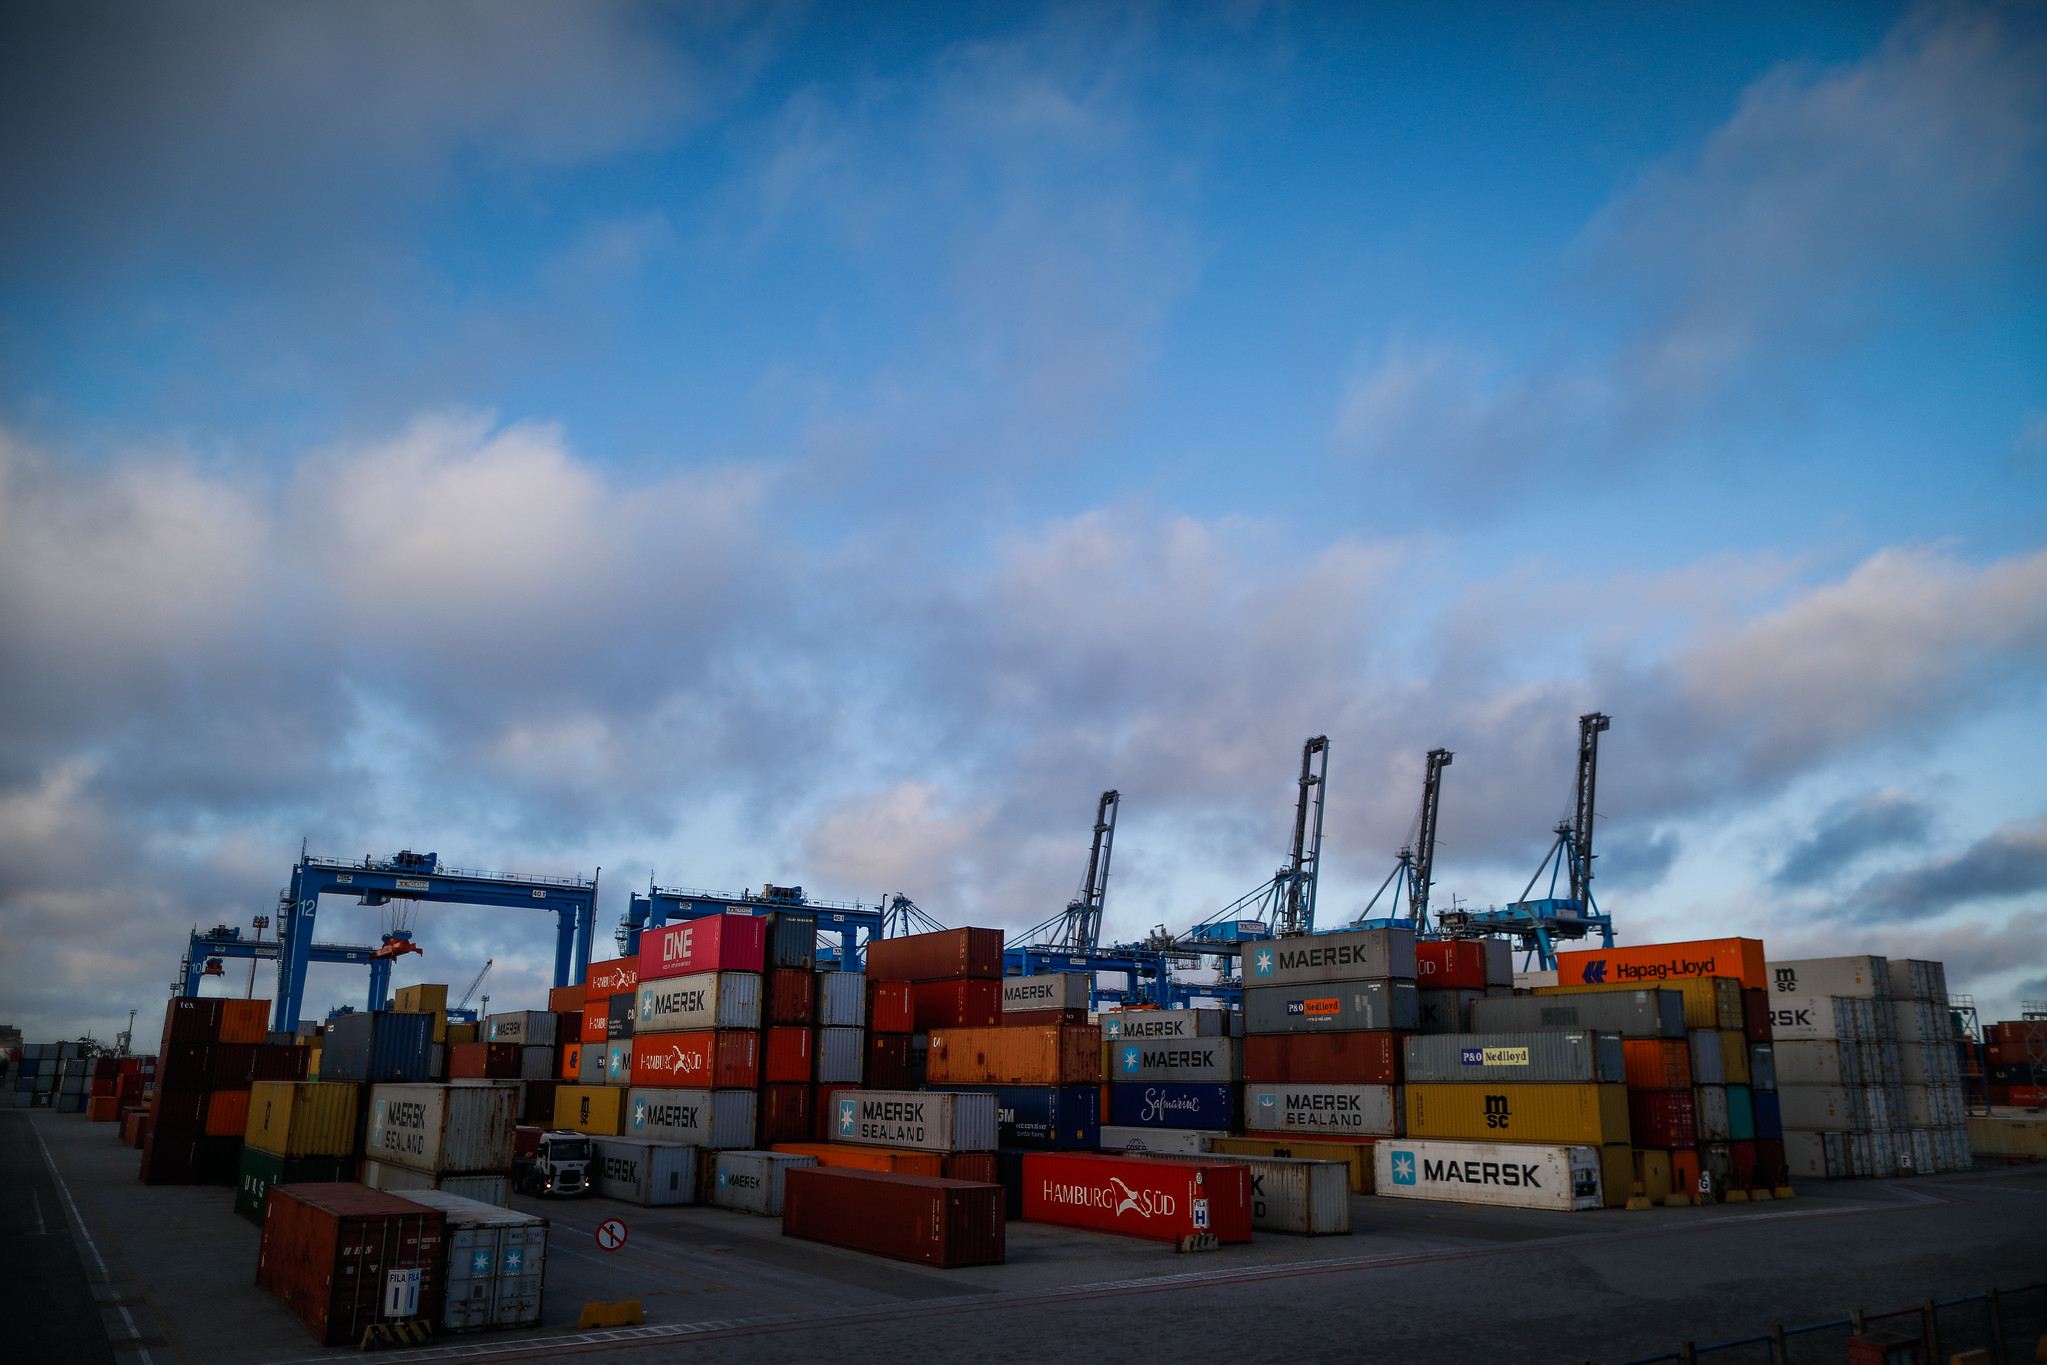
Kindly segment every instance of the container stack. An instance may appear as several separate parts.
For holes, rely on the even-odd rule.
[[[441,1263],[442,1305],[436,1328],[454,1332],[537,1326],[540,1320],[549,1223],[545,1218],[492,1205],[441,1190],[408,1189],[395,1192],[404,1200],[440,1212],[444,1220]]]
[[[909,1046],[910,1083],[923,1085],[928,1079],[929,1032],[933,1029],[992,1028],[1001,1025],[1004,966],[1002,931],[993,929],[963,928],[870,942],[866,949],[867,975],[877,982],[909,982],[912,1030]]]
[[[248,1124],[250,1087],[257,1080],[303,1081],[309,1061],[306,1047],[266,1042],[267,1001],[179,997],[168,1002],[157,1071],[157,1088],[144,1138],[141,1178],[148,1184],[217,1184],[228,1188],[238,1184],[244,1134]]]
[[[1293,1157],[1310,1155],[1297,1145],[1305,1139],[1366,1143],[1405,1132],[1404,1043],[1420,1022],[1415,935],[1410,929],[1380,928],[1244,944],[1242,1127],[1249,1136],[1288,1138]]]
[[[80,1045],[75,1043],[24,1044],[22,1054],[13,1072],[13,1106],[19,1108],[54,1108],[63,1072],[63,1062],[78,1056]]]
[[[1482,998],[1512,997],[1514,989],[1511,946],[1501,939],[1422,940],[1415,943],[1419,1032],[1437,1034],[1470,1032],[1470,1004]]]
[[[282,1184],[351,1181],[357,1176],[358,1086],[342,1082],[259,1081],[252,1084],[235,1203],[235,1213],[261,1226],[271,1186]]]
[[[445,1220],[442,1212],[356,1183],[281,1185],[270,1189],[259,1254],[256,1285],[275,1294],[323,1345],[360,1345],[368,1327],[394,1319],[440,1321],[445,1285]]]
[[[87,1117],[94,1121],[121,1121],[128,1112],[146,1107],[154,1076],[154,1057],[102,1057],[94,1060],[86,1109]]]
[[[667,1147],[697,1148],[690,1174],[707,1169],[710,1150],[752,1148],[762,1090],[762,987],[769,934],[768,917],[717,915],[651,928],[642,933],[631,1025],[632,1061],[625,1088],[613,1091],[623,1102],[617,1127],[580,1129],[604,1136],[622,1136],[652,1145],[640,1149],[645,1170],[671,1170],[680,1158],[662,1155]]]
[[[912,1069],[912,1040],[915,1035],[913,985],[907,980],[878,978],[869,960],[865,976],[867,1032],[863,1076],[865,1085],[880,1089],[907,1089],[922,1082]],[[820,1112],[820,1131],[827,1120]]]
[[[1988,1104],[1995,1108],[2031,1109],[2041,1107],[2043,1095],[2047,1095],[2047,1020],[2030,1019],[1992,1023],[1985,1026],[1982,1070]]]
[[[997,1029],[935,1029],[928,1039],[926,1071],[932,1090],[989,1093],[996,1099],[999,1149],[1012,1159],[1026,1150],[1092,1150],[1101,1145],[1104,1114],[1103,1026],[1088,1023],[1092,977],[1079,973],[1047,973],[1005,979],[1001,982],[1002,1026]]]
[[[528,1114],[528,1122],[599,1136],[619,1136],[624,1130],[629,1074],[614,1084],[608,1063],[613,1042],[629,1047],[636,1032],[640,957],[632,956],[589,965],[583,987],[581,1012],[558,1013],[556,1025],[571,1024],[578,1030],[575,1039],[563,1039],[555,1069],[558,1080],[552,1090],[550,1111]],[[629,1067],[630,1051],[623,1054]]]
[[[1126,1009],[1101,1014],[1100,1065],[1108,1083],[1102,1109],[1101,1147],[1113,1150],[1187,1154],[1206,1153],[1214,1141],[1239,1131],[1243,1107],[1245,1039],[1240,1034],[1242,1015],[1222,1009]]]
[[[427,1015],[431,1022],[428,1080],[447,1080],[450,1075],[449,1039],[446,1014],[448,987],[444,984],[417,984],[397,989],[392,1000],[392,1011],[400,1013]]]
[[[816,1130],[814,1102],[816,987],[816,915],[778,911],[759,917],[765,939],[760,980],[760,1078],[756,1107],[756,1142],[761,1146],[811,1140]]]
[[[516,1083],[486,1082],[465,1084],[376,1084],[368,1087],[362,1183],[387,1192],[438,1190],[502,1207],[508,1204],[520,1097]]]

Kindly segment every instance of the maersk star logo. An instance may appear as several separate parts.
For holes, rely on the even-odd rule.
[[[636,1129],[645,1127],[647,1106],[645,1099],[634,1102],[632,1124]]]
[[[1392,1178],[1395,1185],[1416,1185],[1416,1166],[1413,1154],[1405,1151],[1395,1151],[1391,1158]]]
[[[516,1276],[520,1274],[523,1268],[523,1248],[513,1248],[507,1250],[505,1254],[504,1267],[507,1276]]]
[[[855,1104],[851,1101],[841,1101],[838,1108],[837,1125],[838,1135],[844,1137],[852,1137],[855,1131]]]
[[[1122,1068],[1127,1071],[1133,1071],[1139,1068],[1140,1062],[1140,1049],[1134,1046],[1129,1046],[1122,1049]]]
[[[471,1276],[485,1276],[489,1274],[490,1268],[490,1254],[488,1250],[480,1250],[472,1254]]]
[[[1261,976],[1269,976],[1273,969],[1273,955],[1271,949],[1259,949],[1254,952],[1254,974]]]

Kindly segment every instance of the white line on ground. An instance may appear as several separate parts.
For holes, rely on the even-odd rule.
[[[47,1228],[40,1205],[39,1194],[31,1189],[32,1204],[35,1215],[36,1225],[36,1236],[47,1236]]]
[[[39,1129],[32,1128],[49,1168],[72,1218],[99,1268],[102,1283],[112,1280],[110,1274],[97,1246],[76,1206]],[[122,1305],[118,1310],[132,1340],[141,1338],[128,1308]],[[153,1359],[147,1348],[136,1348],[141,1365],[153,1365]]]

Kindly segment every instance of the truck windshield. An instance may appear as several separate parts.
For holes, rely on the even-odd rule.
[[[548,1143],[550,1158],[556,1161],[588,1161],[590,1154],[590,1148],[587,1141],[556,1140]]]

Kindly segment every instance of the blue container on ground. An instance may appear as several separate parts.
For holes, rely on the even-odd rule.
[[[1117,1125],[1184,1128],[1233,1131],[1237,1128],[1240,1088],[1234,1084],[1210,1083],[1125,1082],[1111,1085],[1111,1122]]]
[[[344,1014],[329,1020],[321,1054],[320,1075],[321,1080],[363,1083],[431,1081],[430,1054],[433,1018],[429,1015],[379,1011]]]
[[[1043,1086],[982,1086],[966,1084],[930,1085],[932,1091],[993,1094],[997,1099],[999,1148],[1043,1150],[1095,1150],[1099,1145],[1099,1130],[1102,1122],[1100,1088],[1095,1085]]]
[[[1730,1138],[1734,1141],[1754,1141],[1758,1135],[1751,1088],[1744,1085],[1727,1085],[1726,1092]]]
[[[1755,1135],[1758,1140],[1779,1140],[1783,1134],[1780,1115],[1779,1098],[1775,1091],[1753,1091],[1751,1097],[1753,1110]]]

